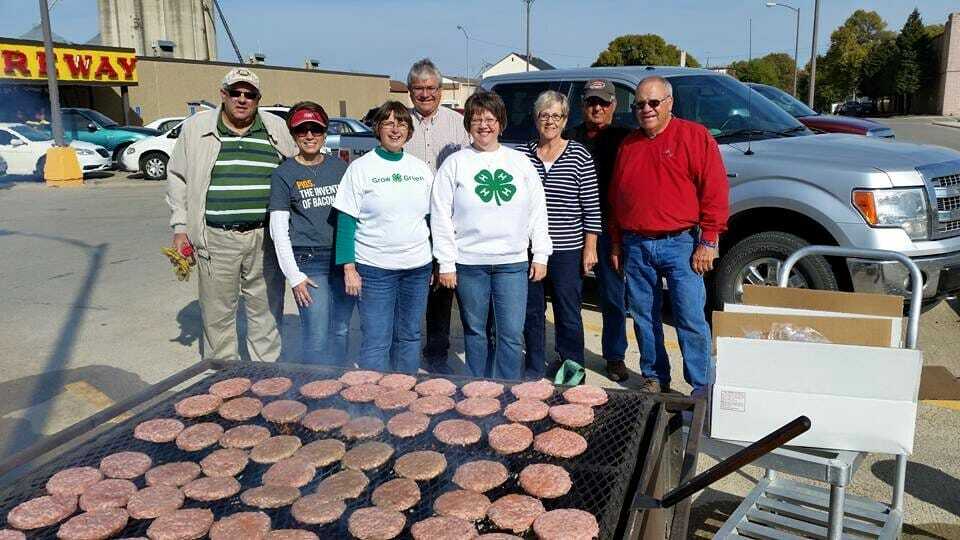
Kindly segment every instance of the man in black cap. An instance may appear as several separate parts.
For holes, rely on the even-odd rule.
[[[608,188],[620,144],[631,131],[628,127],[613,124],[613,116],[617,106],[615,86],[608,80],[591,80],[585,84],[582,98],[583,122],[569,130],[565,137],[584,144],[592,155],[597,171],[603,223],[603,230],[598,243],[598,263],[594,269],[598,284],[603,322],[602,335],[602,354],[607,363],[607,375],[612,381],[621,382],[629,377],[624,361],[627,344],[626,329],[625,287],[623,277],[611,266],[610,259],[611,242],[607,227],[609,216]]]

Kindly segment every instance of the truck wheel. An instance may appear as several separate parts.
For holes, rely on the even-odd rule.
[[[145,178],[151,180],[161,180],[167,177],[167,168],[168,156],[160,152],[151,152],[141,158],[140,168],[143,173]]]
[[[713,293],[715,308],[722,310],[724,303],[737,303],[741,301],[743,286],[748,284],[776,286],[781,265],[793,253],[810,244],[796,235],[777,231],[770,231],[751,235],[738,242],[719,260],[713,282]],[[827,260],[821,256],[804,257],[793,269],[789,281],[789,287],[808,288],[826,290],[838,290],[838,282]]]
[[[123,154],[127,148],[131,143],[128,142],[120,145],[114,149],[112,157],[113,163],[117,170],[122,170],[121,165],[121,161]]]

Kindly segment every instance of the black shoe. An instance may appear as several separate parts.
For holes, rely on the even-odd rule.
[[[425,359],[421,366],[429,373],[444,375],[453,375],[454,371],[449,366],[446,359]]]
[[[622,361],[608,361],[606,367],[607,378],[614,382],[621,382],[626,381],[629,377],[629,372],[625,366],[625,362],[621,360]]]
[[[666,390],[658,379],[649,377],[642,377],[638,390],[643,392],[658,393],[669,390],[669,385],[666,385]]]

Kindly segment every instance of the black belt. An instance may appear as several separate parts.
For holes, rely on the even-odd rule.
[[[627,232],[646,239],[663,239],[675,237],[690,233],[692,230],[692,228],[688,228],[677,231],[667,232],[652,234],[647,234],[634,231],[624,231]]]
[[[214,222],[207,221],[207,226],[229,231],[240,232],[246,232],[262,228],[265,226],[265,222],[254,222],[230,224],[212,223]]]

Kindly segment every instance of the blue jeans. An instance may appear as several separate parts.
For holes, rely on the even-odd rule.
[[[691,261],[697,242],[695,232],[689,231],[675,236],[653,239],[630,233],[624,233],[622,247],[629,311],[633,319],[641,354],[640,366],[644,376],[658,379],[663,386],[670,383],[669,359],[665,349],[661,314],[662,300],[661,277],[666,278],[673,315],[684,364],[684,378],[696,390],[708,384],[711,374],[711,334],[704,314],[706,294],[703,278],[692,270]]]
[[[517,263],[493,265],[467,265],[457,264],[457,286],[456,290],[464,332],[466,363],[472,375],[476,377],[491,377],[518,381],[523,375],[522,362],[522,344],[528,281],[529,263]],[[493,344],[488,343],[488,316],[492,319],[492,330],[495,335]]]
[[[624,361],[627,346],[626,325],[626,296],[624,278],[612,268],[610,261],[611,239],[607,233],[603,233],[598,240],[598,262],[594,269],[597,282],[602,319],[602,332],[601,341],[603,358],[609,361]]]
[[[432,272],[432,263],[416,268],[400,270],[383,269],[358,263],[356,267],[362,281],[361,292],[358,304],[361,321],[362,335],[359,363],[361,368],[382,371],[396,371],[415,374],[420,367],[421,351],[421,324],[426,308],[429,283]]]
[[[547,276],[543,281],[529,283],[528,288],[524,337],[526,352],[524,377],[528,379],[540,379],[546,374],[545,329],[546,292],[549,287],[555,321],[555,348],[560,360],[573,360],[582,365],[584,364],[584,336],[581,309],[583,280],[582,275],[582,249],[555,251],[549,258]]]
[[[344,365],[348,349],[350,321],[356,302],[355,298],[346,294],[342,269],[333,265],[331,250],[326,248],[293,247],[293,253],[299,269],[318,285],[309,289],[312,299],[310,306],[298,306],[301,321],[302,345],[303,363],[318,364]]]

